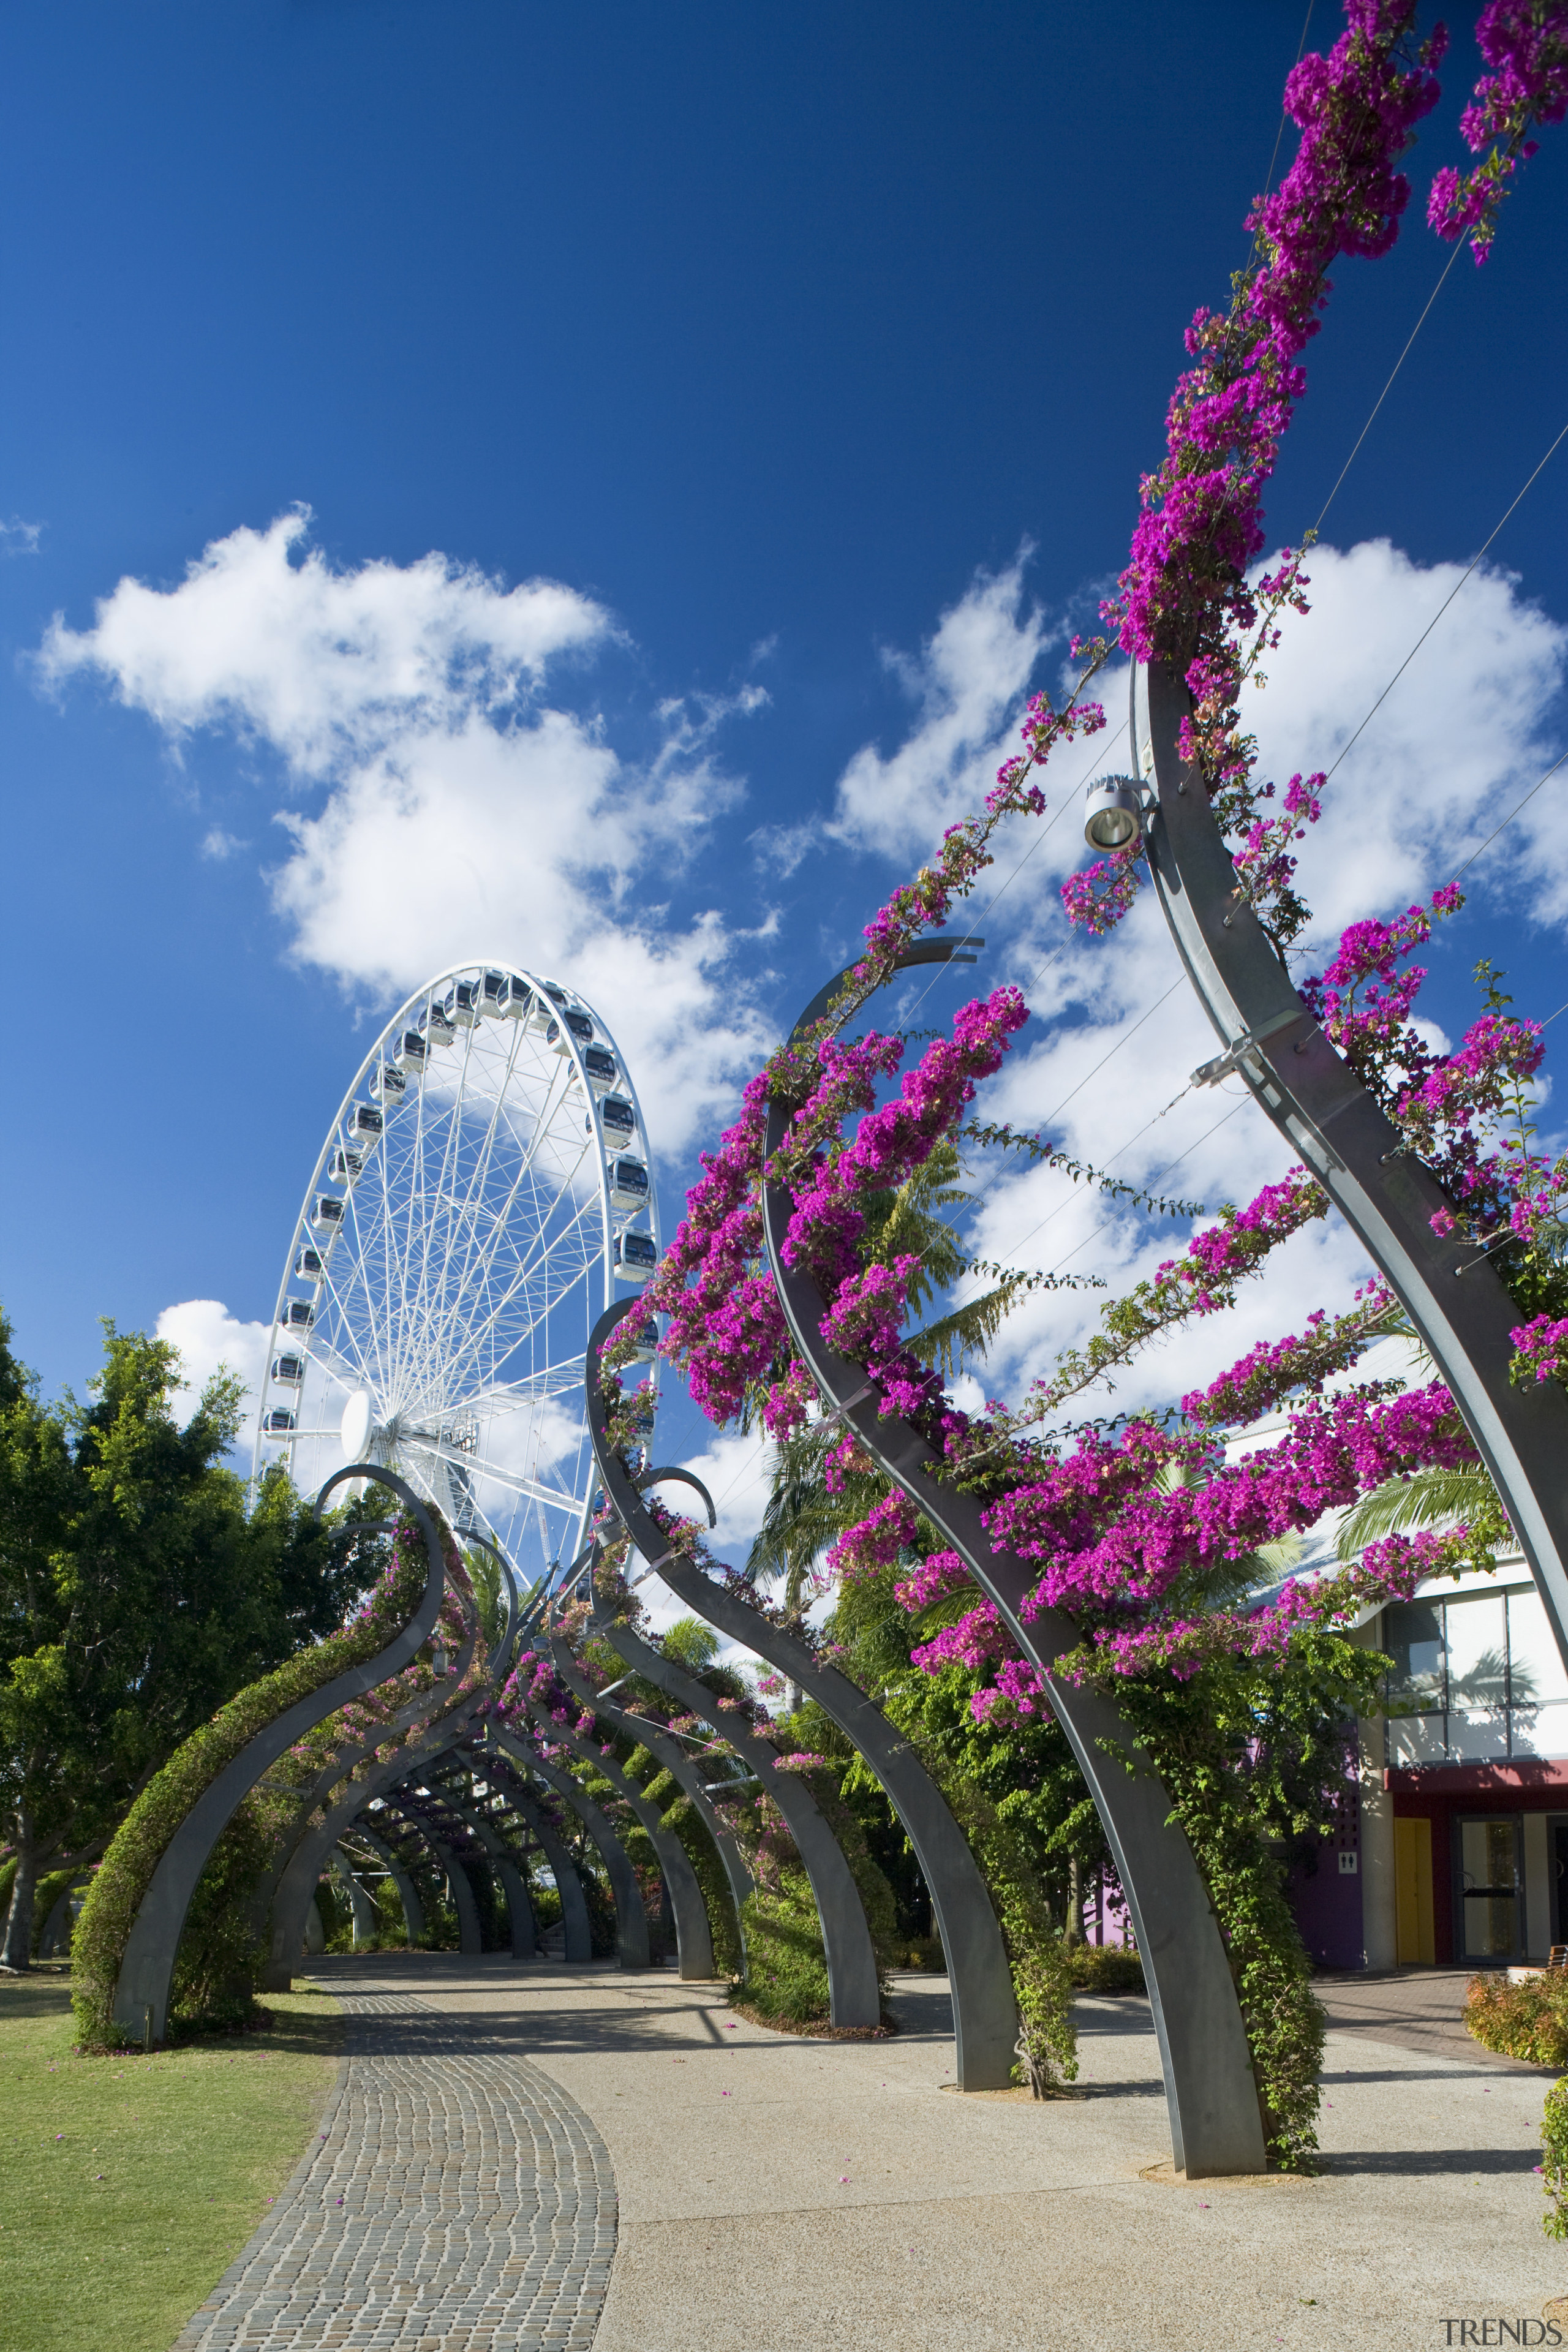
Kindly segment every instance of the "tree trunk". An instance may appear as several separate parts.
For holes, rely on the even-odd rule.
[[[18,1841],[17,1860],[3,1941],[0,1945],[0,1969],[11,1972],[27,1971],[31,1965],[35,1895],[40,1855],[35,1844],[24,1836]]]
[[[1069,1857],[1068,1874],[1068,1914],[1066,1924],[1066,1941],[1069,1946],[1083,1942],[1082,1919],[1083,1894],[1081,1865],[1078,1856],[1074,1854]]]

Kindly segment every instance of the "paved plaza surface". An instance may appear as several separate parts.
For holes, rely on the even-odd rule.
[[[1205,2352],[1489,2343],[1568,2289],[1568,2252],[1542,2235],[1537,2126],[1549,2074],[1482,2053],[1454,2025],[1464,1979],[1439,1972],[1323,1982],[1331,2018],[1321,2134],[1327,2168],[1316,2179],[1174,2184],[1154,2039],[1142,1999],[1085,2000],[1079,2007],[1084,2098],[1057,2102],[956,2094],[945,1979],[897,1979],[898,2037],[873,2043],[831,2043],[771,2033],[732,2018],[719,1985],[679,1983],[671,1972],[388,1953],[313,1961],[311,1972],[354,2012],[341,2087],[289,2192],[179,2341],[179,2352],[310,2352],[314,2346],[389,2346],[400,2352],[529,2352],[544,2346],[624,2352],[1022,2352],[1024,2347],[1169,2347]]]

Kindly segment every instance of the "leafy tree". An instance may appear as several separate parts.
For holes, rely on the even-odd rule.
[[[9,1328],[0,1318],[0,1831],[16,1855],[0,1965],[14,1970],[29,1965],[35,1887],[42,1871],[82,1865],[99,1853],[128,1804],[176,1747],[239,1689],[340,1624],[366,1572],[353,1549],[334,1548],[279,1467],[264,1481],[253,1516],[245,1516],[243,1484],[223,1459],[240,1425],[240,1384],[223,1370],[208,1382],[184,1428],[174,1418],[181,1362],[169,1344],[105,1324],[105,1361],[86,1399],[40,1403],[36,1381],[11,1354]]]

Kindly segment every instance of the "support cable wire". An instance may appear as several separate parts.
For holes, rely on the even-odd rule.
[[[1335,758],[1323,780],[1327,784],[1415,656],[1488,552],[1503,528],[1568,434],[1566,422],[1460,578]]]
[[[1534,796],[1568,760],[1568,751],[1564,751],[1510,814],[1457,870],[1453,878],[1456,882],[1474,865],[1508,827]]]

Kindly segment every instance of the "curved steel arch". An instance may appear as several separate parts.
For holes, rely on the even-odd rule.
[[[263,1989],[287,1990],[302,1946],[305,1920],[322,1863],[322,1828],[311,1826],[313,1814],[333,1790],[349,1782],[348,1796],[328,1805],[325,1818],[340,1829],[359,1811],[384,1789],[405,1779],[411,1764],[437,1753],[481,1701],[481,1693],[460,1694],[460,1685],[479,1637],[477,1614],[465,1601],[466,1638],[453,1664],[454,1698],[435,1684],[322,1769],[303,1792],[277,1858],[260,1881],[253,1903],[253,1919],[268,1945]],[[388,1735],[418,1727],[426,1732],[423,1740],[401,1740],[396,1752],[354,1780],[353,1772],[385,1745]]]
[[[541,1847],[553,1876],[562,1903],[564,1962],[574,1965],[588,1963],[592,1958],[591,1927],[581,1876],[574,1860],[506,1760],[487,1749],[482,1756],[486,1775]]]
[[[550,1765],[536,1750],[492,1717],[484,1722],[484,1752],[494,1746],[565,1801],[578,1815],[600,1855],[610,1885],[616,1911],[618,1963],[624,1970],[645,1970],[650,1966],[647,1916],[635,1870],[610,1821],[570,1773]]]
[[[816,1904],[829,1981],[830,2016],[835,2027],[865,2029],[881,2023],[880,1983],[876,1954],[860,1895],[841,1847],[800,1774],[774,1772],[777,1751],[736,1719],[724,1721],[723,1737],[750,1767],[780,1811],[800,1854]],[[598,1354],[611,1330],[637,1302],[631,1301],[606,1311],[595,1326],[589,1348],[588,1420],[597,1466],[608,1498],[636,1546],[692,1611],[727,1631],[715,1611],[720,1592],[700,1570],[674,1555],[609,1444],[597,1371]],[[648,1652],[648,1677],[675,1695],[673,1670],[659,1654]],[[700,1693],[700,1706],[704,1715],[715,1703],[713,1693],[680,1675],[681,1684]]]
[[[372,1800],[406,1782],[426,1759],[437,1758],[452,1738],[450,1724],[435,1726],[423,1744],[403,1748],[355,1780],[350,1776],[347,1792],[328,1807],[320,1824],[306,1827],[292,1848],[279,1876],[270,1908],[268,1958],[263,1975],[263,1990],[287,1990],[302,1952],[306,1918],[321,1872],[337,1842]],[[334,1787],[345,1778],[341,1768]],[[362,1750],[359,1761],[374,1750]]]
[[[721,1857],[735,1910],[737,1931],[745,1948],[740,1913],[754,1884],[739,1844],[714,1807],[698,1765],[687,1755],[677,1736],[653,1720],[619,1706],[614,1697],[563,1673],[571,1688],[605,1720],[644,1746],[656,1761],[670,1774],[703,1821]],[[610,1643],[626,1664],[653,1681],[642,1662],[645,1657],[661,1664],[660,1654],[604,1613],[596,1592],[593,1625],[595,1633]]]
[[[532,1915],[515,1864],[491,1827],[481,1825],[468,1790],[468,1801],[454,1789],[452,1773],[467,1778],[471,1772],[471,1762],[460,1744],[450,1744],[434,1759],[423,1777],[445,1812],[452,1817],[480,1847],[507,1899],[508,1927],[513,1958],[529,1956],[517,1950],[518,1941],[531,1946],[533,1930]],[[472,1895],[472,1882],[468,1866],[475,1858],[460,1853],[437,1832],[443,1858],[460,1868]],[[477,1949],[482,1949],[481,1924],[476,1897],[473,1913]],[[521,1906],[521,1916],[508,1875],[514,1881]],[[469,1948],[466,1941],[461,1948],[466,1954]]]
[[[482,1846],[506,1896],[513,1959],[525,1960],[535,1957],[537,1940],[531,1906],[518,1863],[500,1834],[494,1821],[471,1800],[466,1803],[452,1794],[449,1783],[442,1782],[446,1801]],[[462,1748],[451,1751],[465,1769],[472,1761]]]
[[[1391,1123],[1310,1013],[1249,904],[1212,812],[1200,770],[1182,761],[1177,734],[1192,701],[1175,667],[1161,660],[1133,670],[1131,727],[1141,771],[1152,779],[1158,803],[1148,827],[1149,861],[1156,894],[1191,984],[1226,1049],[1211,1076],[1233,1070],[1325,1190],[1395,1294],[1450,1390],[1517,1531],[1561,1655],[1568,1666],[1568,1398],[1555,1382],[1511,1383],[1512,1329],[1522,1318],[1494,1265],[1468,1243],[1435,1233],[1430,1218],[1448,1204],[1438,1182],[1405,1147]]]
[[[685,1980],[710,1980],[714,1974],[711,1931],[700,1882],[679,1836],[664,1828],[661,1811],[624,1771],[613,1757],[605,1757],[574,1731],[553,1726],[552,1730],[581,1761],[604,1777],[628,1805],[651,1842],[669,1895],[676,1927],[679,1976]]]
[[[460,1956],[478,1957],[482,1951],[482,1934],[478,1902],[461,1856],[456,1853],[437,1823],[427,1818],[415,1801],[409,1785],[415,1776],[410,1774],[388,1792],[382,1801],[385,1811],[396,1816],[409,1833],[425,1844],[445,1876],[458,1922]],[[447,1801],[444,1792],[437,1792],[444,1806]]]
[[[426,1932],[423,1906],[412,1878],[389,1843],[365,1824],[363,1817],[357,1817],[352,1826],[352,1834],[363,1841],[384,1863],[393,1881],[404,1908],[407,1940],[412,1948]]]
[[[317,1511],[334,1486],[349,1477],[371,1478],[396,1494],[422,1528],[429,1564],[426,1588],[412,1616],[384,1649],[287,1709],[254,1737],[202,1792],[174,1832],[153,1873],[132,1927],[121,1962],[113,2004],[113,2021],[128,2038],[140,2038],[150,2022],[152,2041],[163,2041],[178,1946],[195,1889],[219,1838],[243,1800],[295,1741],[349,1702],[378,1685],[411,1662],[436,1625],[445,1588],[446,1564],[437,1532],[422,1501],[400,1477],[376,1464],[346,1465],[321,1491]]]
[[[900,1416],[881,1414],[863,1367],[829,1349],[821,1334],[826,1305],[812,1277],[785,1265],[782,1246],[795,1203],[785,1187],[765,1181],[762,1206],[769,1257],[795,1349],[811,1371],[826,1405],[958,1553],[1003,1618],[1023,1654],[1038,1670],[1106,1830],[1142,1958],[1163,2064],[1175,2167],[1190,2179],[1264,2171],[1266,2158],[1261,2113],[1237,1993],[1211,1901],[1184,1834],[1173,1819],[1170,1797],[1124,1718],[1109,1700],[1051,1677],[1051,1665],[1079,1637],[1070,1619],[1055,1610],[1025,1617],[1022,1605],[1039,1582],[1037,1567],[990,1544],[977,1499],[942,1484],[935,1451]],[[946,962],[973,940],[924,941],[899,963]],[[795,1025],[793,1043],[826,1010],[848,974],[828,982]],[[770,1104],[765,1152],[770,1160],[782,1144],[790,1114],[786,1105]]]
[[[658,1570],[680,1600],[740,1644],[763,1657],[815,1699],[874,1770],[914,1848],[936,1915],[948,1967],[954,2022],[955,2070],[963,2090],[1007,2087],[1013,2081],[1019,2022],[1007,1953],[984,1879],[949,1807],[910,1742],[864,1692],[801,1641],[732,1593],[712,1583],[690,1559],[674,1553]],[[619,1512],[622,1488],[635,1492],[605,1441],[603,1398],[591,1378],[588,1419],[599,1472]],[[645,1535],[656,1549],[633,1537],[649,1559],[668,1548],[651,1517],[644,1511]],[[593,1356],[627,1308],[619,1307],[600,1320],[589,1347]],[[712,1504],[690,1474],[653,1471],[636,1482],[637,1491],[672,1474],[698,1486],[713,1521]],[[627,1653],[607,1624],[605,1635],[624,1657]]]
[[[358,1878],[352,1859],[340,1843],[328,1859],[334,1867],[334,1875],[342,1874],[347,1891],[353,1916],[353,1939],[357,1943],[363,1940],[368,1943],[374,1937],[376,1916],[374,1905]]]

